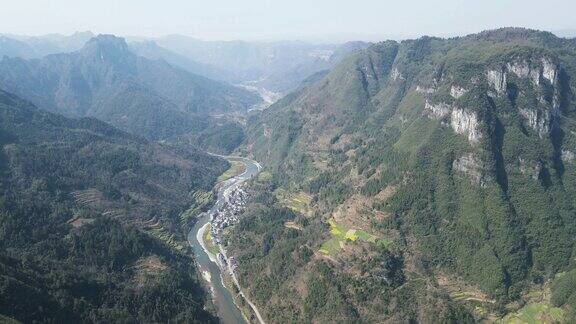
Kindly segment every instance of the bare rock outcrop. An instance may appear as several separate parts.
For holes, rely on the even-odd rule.
[[[403,80],[405,79],[401,72],[400,72],[397,67],[393,68],[390,74],[391,79],[395,81],[399,80]]]
[[[452,108],[451,106],[445,103],[440,103],[432,104],[427,100],[425,103],[425,110],[429,112],[435,117],[441,119],[443,119],[450,115]]]
[[[561,157],[562,161],[566,163],[570,163],[574,161],[576,158],[576,153],[573,153],[575,152],[569,150],[563,149],[561,152]]]
[[[480,185],[484,184],[485,180],[483,169],[480,162],[473,153],[469,153],[465,155],[454,160],[452,165],[452,169],[457,172],[461,173],[469,177],[474,184]]]
[[[481,139],[482,135],[480,131],[479,123],[479,119],[476,113],[459,108],[453,108],[451,115],[451,126],[455,132],[459,134],[463,134],[467,136],[470,143],[477,143]]]
[[[536,131],[541,138],[545,137],[549,133],[551,125],[551,116],[550,111],[538,109],[539,108],[528,109],[524,108],[520,108],[519,111],[520,115],[524,118],[527,125],[528,126]]]
[[[492,87],[496,90],[496,93],[500,95],[506,93],[507,85],[507,73],[505,69],[498,69],[496,70],[488,70],[486,74],[486,77],[489,84]]]
[[[467,90],[461,87],[454,85],[451,86],[450,92],[451,96],[457,99],[459,98],[467,92]]]
[[[426,100],[424,110],[433,118],[443,120],[453,129],[455,133],[465,135],[472,144],[478,143],[482,137],[480,129],[479,119],[477,113],[447,104],[442,102],[433,104]]]

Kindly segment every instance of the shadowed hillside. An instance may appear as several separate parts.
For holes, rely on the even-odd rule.
[[[36,108],[29,103],[5,92],[0,92],[0,236],[0,314],[25,322],[123,322],[146,321],[209,322],[214,320],[205,308],[206,298],[189,255],[184,253],[185,231],[191,222],[184,210],[205,204],[215,180],[227,167],[227,163],[197,151],[165,147],[125,133],[95,119],[69,119]]]

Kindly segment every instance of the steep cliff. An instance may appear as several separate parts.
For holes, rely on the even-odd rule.
[[[347,58],[324,78],[285,98],[250,123],[246,149],[267,166],[273,177],[271,193],[280,188],[309,195],[311,207],[317,213],[305,217],[304,227],[319,231],[316,237],[310,236],[305,244],[317,253],[318,258],[312,258],[279,285],[312,275],[313,265],[327,263],[338,278],[337,285],[345,304],[352,309],[352,315],[376,320],[425,319],[441,320],[423,300],[436,300],[429,305],[453,305],[442,298],[453,292],[469,292],[485,312],[474,314],[477,320],[490,313],[502,316],[501,306],[521,298],[522,293],[548,281],[558,272],[571,267],[575,231],[576,167],[574,160],[576,130],[573,92],[576,86],[576,41],[557,38],[550,33],[508,28],[452,39],[425,38],[400,42],[382,42]],[[381,265],[368,264],[358,274],[351,270],[351,255],[360,258],[354,244],[341,245],[337,254],[325,254],[321,247],[330,236],[325,223],[330,219],[345,227],[366,232],[386,242],[385,247],[358,243],[364,248],[378,254],[394,255],[399,261],[406,280],[377,283],[375,288],[365,287],[360,278],[380,269]],[[397,309],[399,297],[394,287],[410,287],[421,280],[427,283],[426,296],[413,296],[420,308],[409,314]],[[273,237],[276,249],[299,249],[291,240]],[[379,300],[379,305],[365,306],[363,298]],[[454,318],[452,310],[441,316]],[[389,315],[373,318],[383,311]],[[239,262],[255,262],[247,257]],[[414,305],[400,305],[410,310]]]

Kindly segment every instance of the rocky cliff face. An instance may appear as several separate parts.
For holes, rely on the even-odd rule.
[[[545,56],[538,58],[523,59],[517,58],[512,58],[503,66],[498,70],[491,70],[487,72],[487,78],[488,82],[498,95],[508,95],[508,75],[513,74],[516,78],[528,80],[534,88],[530,90],[538,93],[538,100],[539,104],[531,107],[519,107],[518,110],[520,114],[524,119],[527,126],[543,137],[549,134],[552,127],[559,112],[561,99],[561,91],[559,81],[560,67],[552,58]]]
[[[570,238],[576,229],[575,207],[576,189],[576,134],[574,90],[576,86],[576,43],[533,31],[504,29],[450,40],[426,38],[399,43],[389,42],[378,44],[347,59],[323,79],[282,100],[249,125],[248,140],[257,159],[262,160],[277,177],[278,184],[287,190],[304,191],[311,196],[319,222],[337,217],[351,226],[361,226],[383,237],[391,237],[400,248],[393,251],[408,257],[402,266],[426,278],[452,273],[496,299],[518,299],[535,274],[542,280],[567,267],[575,245]],[[344,260],[334,256],[335,264],[345,264]],[[350,216],[341,216],[340,210],[347,210]]]

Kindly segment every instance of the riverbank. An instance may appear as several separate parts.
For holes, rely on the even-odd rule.
[[[200,228],[196,235],[197,240],[200,244],[203,250],[212,262],[217,263],[216,255],[209,251],[204,240],[205,231],[207,230],[211,223],[207,222]]]
[[[239,283],[234,272],[233,262],[227,258],[226,251],[217,237],[213,242],[221,252],[217,255],[211,252],[204,240],[207,231],[218,214],[226,211],[226,208],[239,209],[238,203],[235,199],[234,194],[241,190],[240,185],[256,175],[261,170],[261,166],[258,162],[239,157],[218,156],[243,163],[245,167],[243,172],[217,184],[217,200],[212,208],[207,212],[199,215],[199,221],[189,233],[189,242],[197,257],[197,262],[202,270],[201,274],[208,283],[213,296],[214,303],[218,305],[217,310],[218,315],[224,323],[233,323],[244,322],[239,320],[239,314],[247,322],[252,322],[247,318],[257,319],[260,324],[265,323],[256,305],[247,297]],[[244,307],[238,304],[247,304],[250,308]]]

